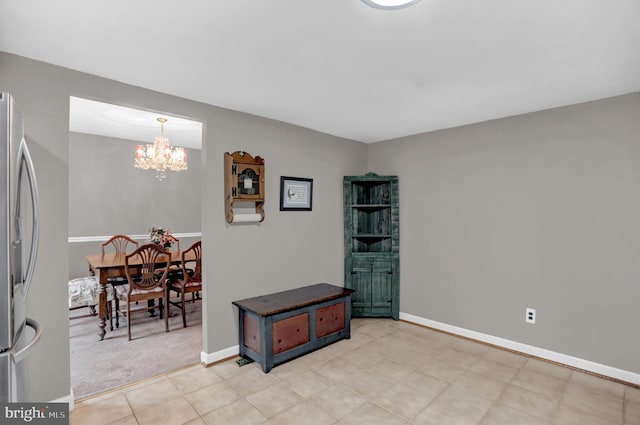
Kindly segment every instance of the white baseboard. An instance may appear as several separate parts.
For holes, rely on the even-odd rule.
[[[400,312],[400,319],[409,322],[443,331],[483,342],[496,346],[555,362],[596,374],[633,384],[640,385],[640,374],[623,370],[609,366],[545,349],[474,331],[446,324],[406,313]]]
[[[201,352],[200,358],[202,363],[206,364],[210,364],[235,356],[239,354],[239,345],[234,345],[234,346],[226,348],[222,350],[212,353]]]
[[[400,312],[400,319],[409,322],[490,344],[499,347],[529,355],[579,369],[589,372],[636,385],[640,385],[640,374],[620,369],[560,353],[545,349],[466,329],[420,317],[406,313]],[[201,363],[210,364],[238,355],[240,346],[235,345],[213,353],[200,352]]]

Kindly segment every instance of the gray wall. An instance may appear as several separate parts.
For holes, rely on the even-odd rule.
[[[0,53],[0,90],[12,92],[25,121],[25,136],[32,154],[39,185],[40,213],[40,231],[39,256],[28,298],[27,315],[43,323],[44,331],[40,344],[26,360],[31,381],[29,397],[35,401],[46,401],[62,397],[69,393],[69,359],[67,297],[65,286],[68,279],[67,268],[67,207],[68,89],[63,87],[69,83],[63,70],[45,66],[31,66],[23,60],[14,61],[14,57]],[[51,84],[52,80],[62,84]]]
[[[68,263],[68,150],[70,135],[68,129],[69,95],[78,96],[126,106],[174,114],[203,122],[205,129],[202,156],[201,226],[204,258],[203,351],[212,353],[237,344],[236,313],[231,306],[232,300],[323,281],[343,285],[343,250],[341,184],[343,174],[362,174],[366,169],[366,145],[333,137],[290,125],[194,102],[0,52],[0,90],[12,92],[24,116],[27,138],[30,143],[40,183],[42,232],[39,257],[28,305],[28,313],[46,325],[42,343],[30,358],[32,377],[36,387],[31,399],[44,401],[66,396],[70,389],[67,298]],[[224,151],[243,150],[266,159],[266,220],[261,224],[228,226],[224,219],[222,164]],[[312,212],[279,212],[279,179],[282,175],[314,178],[314,207]]]
[[[640,254],[640,189],[640,143],[640,95],[636,94],[405,138],[368,146],[267,119],[218,108],[0,52],[0,89],[13,93],[24,116],[26,130],[40,182],[42,235],[40,256],[29,301],[29,315],[46,324],[43,342],[29,360],[36,388],[32,400],[52,400],[70,393],[67,304],[68,254],[69,95],[79,96],[127,106],[175,114],[204,122],[205,132],[202,155],[201,224],[204,252],[203,351],[211,353],[236,345],[236,313],[230,301],[318,282],[343,283],[342,176],[372,171],[400,176],[401,222],[401,311],[461,327],[541,347],[638,373],[640,323],[633,314],[640,295],[640,271],[636,265]],[[260,224],[228,225],[223,218],[223,152],[241,150],[266,158],[266,221]],[[313,212],[279,212],[279,177],[283,175],[314,178]],[[524,325],[524,307],[537,308],[538,324]]]
[[[368,146],[368,169],[383,174],[398,174],[400,185],[401,259],[401,311],[440,322],[544,348],[629,371],[640,372],[640,322],[637,315],[640,285],[640,93],[404,138]],[[537,323],[531,326],[524,321],[525,307],[537,308]]]
[[[206,195],[203,199],[203,234],[213,236],[204,242],[204,249],[210,253],[204,261],[203,268],[211,272],[207,282],[212,295],[208,297],[204,321],[209,327],[205,333],[205,345],[211,353],[238,344],[236,310],[232,308],[231,301],[320,282],[332,283],[342,287],[344,253],[343,242],[342,181],[343,175],[364,173],[366,169],[366,145],[333,137],[282,123],[229,111],[207,118],[207,132],[209,141],[204,148],[205,162],[213,165],[205,167],[204,182]],[[230,152],[242,149],[254,155],[261,155],[266,161],[266,186],[265,221],[259,225],[228,225],[224,218],[223,172],[222,168],[224,152]],[[313,178],[313,212],[279,212],[279,194],[280,176]]]
[[[155,171],[133,168],[133,154],[135,145],[139,142],[71,132],[69,136],[69,207],[68,232],[71,237],[106,236],[116,234],[145,235],[152,226],[161,226],[175,233],[195,233],[201,231],[202,158],[198,149],[187,149],[189,169],[178,172],[168,171],[165,181],[157,181]],[[88,270],[84,255],[99,253],[101,242],[74,242],[69,245],[69,278],[87,275]],[[188,238],[179,241],[182,249],[190,246],[196,239]]]

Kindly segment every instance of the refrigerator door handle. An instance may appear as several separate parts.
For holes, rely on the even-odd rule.
[[[35,330],[35,334],[30,342],[26,346],[22,348],[18,351],[13,354],[13,357],[16,363],[18,363],[22,360],[28,355],[30,350],[38,343],[42,335],[42,329],[38,321],[34,319],[28,318],[26,320],[26,325],[31,327]]]
[[[27,176],[29,181],[30,192],[33,209],[33,217],[30,254],[24,281],[24,292],[25,298],[28,293],[36,263],[39,237],[38,208],[38,193],[34,167],[31,156],[24,137],[21,140],[18,152],[18,157],[19,165],[17,171],[17,187],[21,188],[22,168],[26,163]],[[16,198],[16,212],[15,216],[18,220],[19,212],[19,194]]]

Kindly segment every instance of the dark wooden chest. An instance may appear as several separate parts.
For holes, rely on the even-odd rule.
[[[258,362],[266,374],[273,366],[340,340],[350,338],[351,298],[353,290],[324,283],[320,283],[295,289],[232,302],[239,308],[239,338],[240,356]]]

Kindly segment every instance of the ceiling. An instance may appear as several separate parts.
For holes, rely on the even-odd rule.
[[[162,134],[169,139],[171,145],[194,149],[201,149],[202,133],[202,123],[182,118],[164,114],[110,104],[72,96],[70,100],[70,110],[69,131],[91,134],[138,141],[146,143],[152,143],[155,137]],[[167,119],[162,128],[158,118],[163,118]]]
[[[408,8],[390,11],[371,8],[359,0],[193,0],[177,1],[149,0],[97,2],[82,0],[24,0],[0,2],[0,50],[206,103],[283,121],[338,136],[367,143],[623,94],[640,91],[640,0],[423,0]]]

